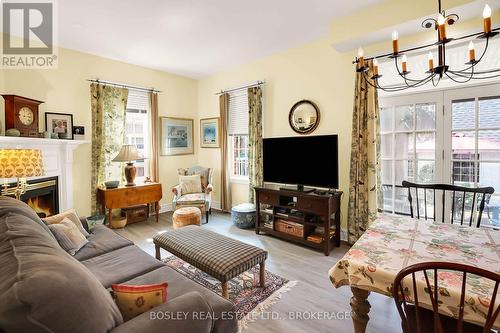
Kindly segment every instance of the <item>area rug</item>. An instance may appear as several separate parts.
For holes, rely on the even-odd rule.
[[[229,300],[234,304],[239,322],[240,331],[247,328],[248,324],[258,319],[261,314],[280,299],[283,293],[288,291],[297,284],[297,281],[290,281],[266,270],[266,287],[263,288],[259,286],[259,267],[257,266],[233,279],[228,282]],[[221,282],[173,255],[162,260],[167,264],[188,278],[213,291],[221,296]]]

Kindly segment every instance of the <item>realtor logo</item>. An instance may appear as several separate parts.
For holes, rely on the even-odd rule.
[[[25,68],[29,69],[40,68],[55,68],[56,64],[57,56],[54,52],[54,37],[55,33],[54,24],[54,4],[52,1],[34,2],[21,2],[4,0],[2,3],[2,28],[4,33],[2,45],[2,54],[1,67],[20,69]]]

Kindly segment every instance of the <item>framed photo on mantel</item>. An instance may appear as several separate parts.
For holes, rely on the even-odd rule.
[[[45,115],[45,121],[46,131],[52,134],[56,134],[59,139],[73,140],[73,114],[54,113],[46,112]]]
[[[219,118],[206,118],[204,119],[200,119],[200,144],[202,148],[220,148],[219,131]]]
[[[160,117],[161,135],[161,155],[166,156],[194,154],[194,147],[193,140],[194,142],[193,127],[193,119],[168,117]]]

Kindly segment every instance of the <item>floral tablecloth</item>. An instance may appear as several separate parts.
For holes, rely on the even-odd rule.
[[[403,268],[416,263],[431,261],[443,261],[467,264],[500,273],[500,231],[487,228],[475,228],[414,219],[409,217],[381,214],[378,218],[335,266],[329,272],[330,279],[336,288],[347,285],[391,296],[392,284],[397,273]],[[493,287],[487,280],[477,277],[468,277],[464,319],[470,322],[483,324]],[[440,290],[440,311],[445,314],[457,317],[462,275],[439,270],[438,275]],[[419,302],[426,302],[420,296],[424,291],[425,284],[422,274],[419,286]],[[496,327],[500,327],[500,318],[497,318]],[[413,295],[407,294],[407,298],[411,299]],[[499,294],[496,302],[500,302]]]

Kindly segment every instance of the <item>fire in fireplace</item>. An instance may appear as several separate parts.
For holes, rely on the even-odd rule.
[[[28,180],[26,193],[21,196],[21,200],[26,203],[42,218],[60,213],[59,212],[58,176],[48,178]],[[9,188],[15,186],[15,184],[10,184]],[[7,195],[9,191],[7,188]]]

